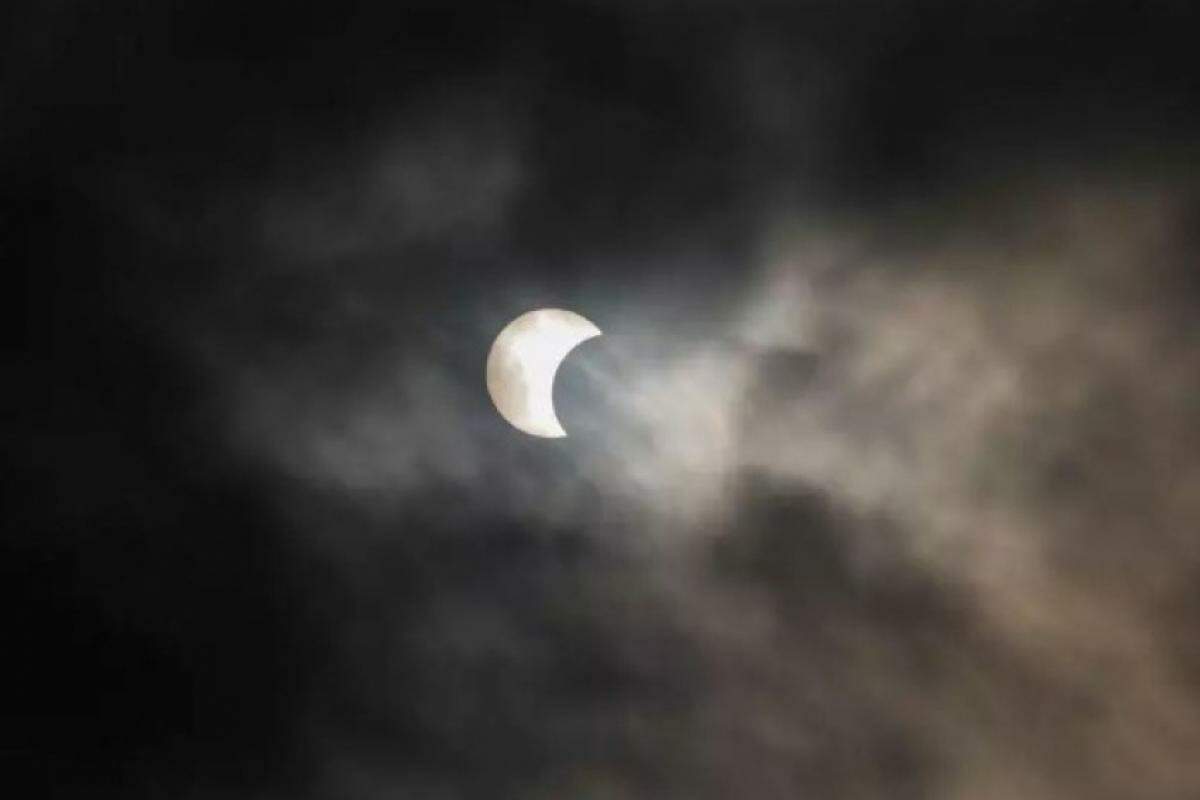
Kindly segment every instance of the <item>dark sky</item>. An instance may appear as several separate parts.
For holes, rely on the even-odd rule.
[[[56,1],[7,5],[0,23],[0,260],[9,278],[5,299],[2,773],[28,797],[274,800],[698,800],[798,798],[1184,800],[1200,793],[1200,138],[1199,12],[1192,2],[852,2],[249,3]],[[541,305],[573,308],[610,334],[581,348],[560,375],[567,440],[535,440],[507,426],[489,404],[482,369],[492,338],[514,316]]]

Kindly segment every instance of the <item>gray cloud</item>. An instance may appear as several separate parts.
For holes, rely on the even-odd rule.
[[[314,724],[336,792],[368,797],[393,791],[469,798],[493,783],[510,796],[715,797],[872,796],[1179,797],[1200,782],[1187,757],[1200,738],[1193,714],[1198,690],[1178,645],[1189,615],[1162,611],[1187,600],[1197,566],[1194,540],[1196,351],[1187,314],[1165,288],[1187,258],[1186,197],[1169,181],[1137,185],[1101,175],[1072,190],[1037,176],[1027,183],[978,192],[982,205],[940,212],[919,241],[897,246],[890,233],[913,225],[908,214],[819,226],[787,213],[764,225],[760,261],[717,338],[691,341],[631,366],[610,400],[641,436],[569,439],[549,456],[490,416],[479,375],[439,363],[398,335],[347,382],[340,358],[231,366],[229,437],[290,479],[281,504],[298,492],[336,499],[341,521],[329,528],[304,500],[293,519],[350,570],[355,618],[340,645],[351,706],[379,721],[369,744],[355,744],[356,713]],[[451,760],[398,766],[383,753],[411,735]],[[814,353],[801,379],[790,379],[772,353]]]
[[[211,539],[225,543],[206,572],[165,558],[167,583],[202,586],[179,606],[231,603],[212,631],[257,609],[302,642],[291,649],[266,643],[290,683],[275,732],[301,753],[286,780],[193,776],[171,752],[130,767],[199,796],[542,798],[1188,798],[1200,792],[1200,655],[1196,635],[1200,477],[1200,349],[1196,336],[1194,153],[1169,125],[1187,91],[1112,45],[1101,18],[974,3],[959,11],[903,3],[882,13],[852,4],[762,4],[758,20],[702,2],[685,24],[665,4],[650,13],[593,6],[404,18],[368,8],[347,25],[387,55],[362,64],[347,45],[314,55],[306,36],[266,63],[304,71],[282,98],[270,68],[203,72],[204,58],[178,59],[242,99],[191,110],[185,93],[171,125],[121,115],[114,139],[167,143],[72,169],[89,213],[104,209],[109,257],[136,265],[94,295],[118,307],[186,377],[161,389],[149,355],[133,395],[188,394],[186,444],[110,460],[102,436],[86,464],[135,464],[155,514],[155,545],[186,562]],[[558,389],[570,439],[536,440],[509,428],[491,408],[483,381],[487,349],[505,322],[539,305],[574,308],[607,332],[569,357]],[[177,659],[188,666],[237,647],[202,627]],[[321,105],[345,63],[361,65],[344,108]],[[268,588],[263,606],[231,601],[228,573]],[[135,608],[98,569],[96,593]],[[175,643],[170,604],[150,633]],[[155,472],[179,472],[184,488],[154,484]],[[88,489],[85,512],[120,491]],[[188,123],[224,111],[188,137]]]

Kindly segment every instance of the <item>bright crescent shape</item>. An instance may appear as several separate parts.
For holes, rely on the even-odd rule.
[[[489,394],[497,410],[504,419],[523,432],[540,437],[559,438],[568,436],[556,415],[553,400],[554,379],[560,364],[577,345],[602,333],[596,325],[580,315],[564,309],[545,308],[528,312],[516,318],[501,331],[492,345],[486,363],[486,381]]]

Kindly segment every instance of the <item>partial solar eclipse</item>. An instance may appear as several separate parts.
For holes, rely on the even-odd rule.
[[[528,312],[516,318],[501,331],[492,345],[486,363],[486,381],[488,392],[499,414],[514,427],[530,435],[549,438],[560,438],[568,435],[556,415],[553,396],[554,379],[560,365],[570,352],[581,343],[603,333],[596,325],[579,314],[563,309],[546,308]]]

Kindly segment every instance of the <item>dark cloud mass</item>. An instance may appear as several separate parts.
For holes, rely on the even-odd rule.
[[[0,258],[9,268],[6,361],[4,774],[34,797],[489,800],[794,798],[1176,800],[1200,797],[1200,355],[1197,14],[1191,2],[789,2],[227,4],[130,2],[18,4],[6,10],[0,86]],[[566,361],[555,389],[569,439],[534,439],[507,426],[491,407],[482,378],[489,343],[509,319],[540,305],[576,309],[605,330]]]

